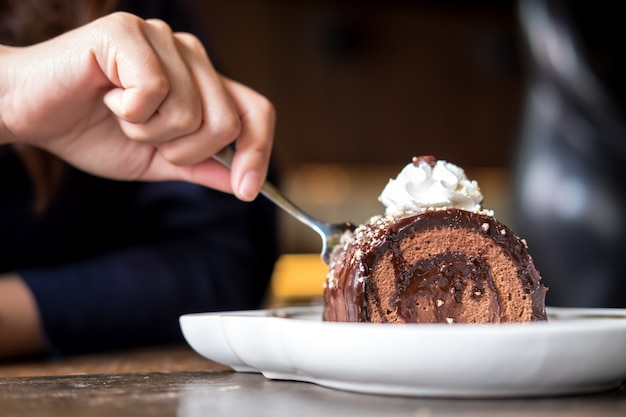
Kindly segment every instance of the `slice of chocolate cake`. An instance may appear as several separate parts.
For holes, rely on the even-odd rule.
[[[454,165],[431,158],[417,158],[394,180],[390,181],[380,198],[387,206],[387,215],[374,217],[345,238],[342,246],[333,252],[324,294],[324,320],[335,321],[393,323],[485,323],[526,322],[546,319],[544,299],[546,290],[524,242],[506,226],[495,219],[492,212],[481,209],[482,196],[476,183],[467,180],[463,171]]]

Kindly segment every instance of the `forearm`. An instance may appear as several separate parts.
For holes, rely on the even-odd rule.
[[[26,356],[45,352],[45,342],[41,328],[38,310],[32,294],[28,287],[18,275],[12,274],[0,274],[0,360],[12,357]]]
[[[46,337],[57,354],[62,355],[148,344],[180,342],[178,317],[187,312],[231,309],[245,306],[250,290],[261,278],[254,273],[255,257],[249,245],[231,245],[227,242],[223,250],[209,242],[213,237],[196,239],[192,238],[123,249],[82,261],[43,269],[25,270],[21,272],[36,298],[41,314]]]

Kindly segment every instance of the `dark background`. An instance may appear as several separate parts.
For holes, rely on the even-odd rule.
[[[289,197],[312,214],[330,221],[350,220],[360,222],[383,209],[376,199],[389,177],[394,176],[415,155],[431,154],[462,166],[480,182],[488,207],[498,209],[500,218],[506,221],[508,178],[516,146],[524,86],[523,60],[516,5],[514,1],[456,1],[240,0],[190,0],[197,8],[213,62],[222,72],[262,93],[274,103],[278,115],[273,161],[280,175],[280,186]],[[284,252],[313,252],[319,250],[318,235],[306,232],[290,218],[283,218]]]
[[[432,154],[465,166],[503,166],[509,163],[516,132],[522,88],[518,29],[515,1],[380,1],[195,0],[196,5],[204,23],[212,58],[222,71],[261,92],[274,102],[278,115],[275,152],[278,162],[288,168],[306,162],[371,163],[403,164],[414,154]]]
[[[495,216],[527,241],[550,292],[547,297],[549,305],[625,307],[623,271],[625,224],[620,214],[624,205],[624,113],[626,109],[626,55],[624,51],[626,2],[615,0],[476,1],[324,0],[194,0],[209,42],[208,48],[219,69],[266,95],[276,106],[278,117],[274,161],[280,175],[279,185],[286,195],[313,215],[326,220],[362,222],[384,210],[377,198],[385,183],[416,155],[430,154],[463,167],[471,179],[477,179],[484,196],[484,207],[494,210]],[[283,252],[319,252],[319,236],[281,212],[280,229]],[[534,11],[533,34],[541,34],[534,44],[538,49],[529,65],[518,6]],[[571,51],[536,19],[540,10],[552,17],[551,28],[571,36],[575,43]],[[588,69],[586,81],[573,75]],[[571,60],[573,50],[581,60]]]

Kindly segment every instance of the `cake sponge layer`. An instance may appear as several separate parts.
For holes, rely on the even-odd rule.
[[[352,238],[334,253],[326,287],[324,319],[330,321],[356,321],[400,323],[491,323],[545,320],[545,288],[524,243],[507,227],[491,216],[458,209],[427,211],[420,214],[399,218],[388,216],[376,218],[357,230]]]

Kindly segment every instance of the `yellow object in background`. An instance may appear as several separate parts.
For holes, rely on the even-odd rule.
[[[270,291],[268,303],[270,307],[298,304],[309,304],[320,300],[323,295],[323,287],[328,270],[327,266],[322,260],[319,253],[313,254],[287,254],[280,256],[276,263],[270,286]]]

